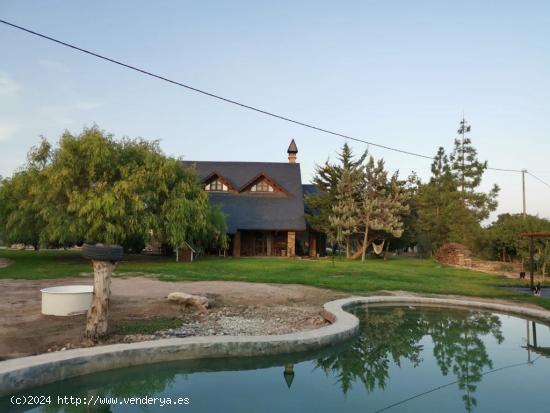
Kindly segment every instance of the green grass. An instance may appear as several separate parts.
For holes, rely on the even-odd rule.
[[[158,331],[180,327],[184,321],[177,319],[158,318],[160,319],[157,319],[126,321],[114,327],[114,334],[128,335],[133,334],[153,334]]]
[[[259,282],[301,284],[358,294],[384,290],[402,290],[421,293],[440,294],[451,294],[505,299],[514,301],[537,304],[550,309],[550,300],[507,291],[501,287],[514,286],[527,286],[527,281],[514,280],[473,271],[445,266],[431,260],[408,258],[395,258],[387,260],[371,259],[364,263],[357,261],[336,260],[334,264],[331,260],[293,260],[277,258],[203,258],[191,263],[176,263],[173,258],[138,256],[131,256],[117,266],[116,275],[147,274],[166,281],[189,280],[210,280]],[[0,250],[0,257],[8,258],[16,261],[13,265],[0,270],[0,279],[41,279],[69,277],[92,272],[91,263],[79,257],[79,253],[71,251],[14,251]]]

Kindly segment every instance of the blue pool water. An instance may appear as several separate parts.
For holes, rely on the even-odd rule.
[[[548,326],[511,316],[471,310],[427,307],[357,307],[352,311],[361,319],[361,333],[348,343],[312,353],[263,358],[202,360],[156,364],[99,373],[57,383],[22,393],[17,396],[50,395],[52,404],[40,406],[14,406],[7,397],[0,400],[0,412],[226,412],[230,413],[263,412],[493,412],[550,412],[550,330]],[[57,404],[57,397],[71,396],[107,404],[93,406]],[[145,397],[156,398],[155,404],[128,405],[129,398],[137,398],[146,403]],[[166,405],[168,398],[179,405]]]

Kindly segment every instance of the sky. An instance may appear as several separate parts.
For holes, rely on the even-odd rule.
[[[472,127],[471,138],[481,158],[496,168],[526,169],[550,183],[550,2],[546,1],[299,1],[258,2],[250,1],[66,1],[0,0],[0,18],[193,86],[276,113],[376,143],[433,156],[440,145],[450,151],[463,113]],[[85,55],[0,24],[0,175],[9,176],[25,162],[27,152],[43,136],[55,143],[65,129],[75,133],[95,124],[118,137],[159,139],[166,154],[191,160],[260,161],[285,162],[288,143],[295,138],[304,183],[311,181],[316,165],[334,157],[345,140],[239,108]],[[501,188],[497,213],[521,212],[521,173],[487,171],[481,187],[488,190],[496,182]],[[430,161],[370,146],[371,155],[384,158],[389,170],[399,170],[404,177],[414,170],[424,181],[430,177]],[[550,218],[550,188],[527,175],[527,212]],[[349,141],[357,153],[367,149],[366,145]]]

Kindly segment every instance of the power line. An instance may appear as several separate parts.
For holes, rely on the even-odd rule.
[[[490,170],[504,172],[510,172],[521,173],[522,171],[523,170],[511,169],[497,168],[491,167],[487,167],[488,170]]]
[[[185,88],[204,95],[260,113],[305,127],[336,136],[389,150],[432,160],[433,157],[417,153],[371,142],[316,126],[265,110],[252,106],[185,84],[128,64],[91,51],[34,31],[4,20],[0,20],[1,23],[23,31],[73,49],[141,73]]]
[[[100,54],[37,32],[4,20],[0,19],[0,23],[53,42],[115,64],[146,75],[187,89],[219,100],[228,103],[288,122],[321,132],[384,149],[404,154],[431,160],[434,160],[434,157],[413,152],[385,145],[379,144],[327,129],[300,121],[234,100],[173,80],[146,70]],[[521,173],[521,170],[488,167],[487,169],[496,171]]]
[[[550,188],[550,184],[546,182],[540,178],[536,176],[530,172],[527,172],[528,174],[546,186]]]
[[[405,404],[409,401],[437,391],[443,389],[459,382],[459,380],[455,380],[455,381],[447,383],[417,394],[410,397],[394,403],[390,405],[384,407],[376,411],[375,413],[379,413],[390,409],[399,405]],[[501,371],[506,369],[518,367],[530,364],[534,364],[542,356],[538,356],[535,360],[521,363],[513,364],[494,369],[481,373],[481,377],[482,376]]]

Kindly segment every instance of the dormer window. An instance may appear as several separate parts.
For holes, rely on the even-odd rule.
[[[257,183],[251,186],[250,191],[253,192],[274,192],[274,188],[270,185],[264,180],[262,180]]]
[[[207,191],[228,191],[228,186],[221,181],[222,180],[218,178],[206,184],[205,189]]]

